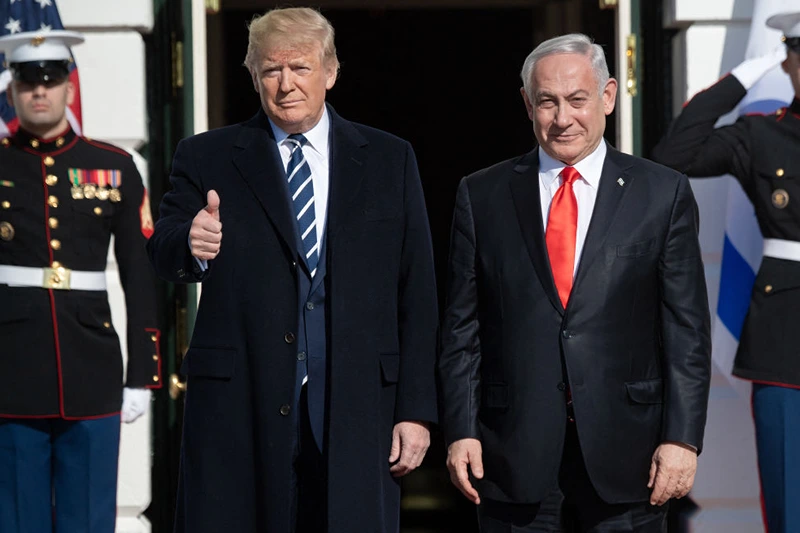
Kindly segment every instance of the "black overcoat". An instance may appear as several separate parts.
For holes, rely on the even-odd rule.
[[[294,342],[298,324],[298,260],[291,208],[282,180],[286,179],[272,131],[263,111],[247,122],[182,140],[175,154],[171,190],[161,203],[161,216],[148,248],[158,274],[173,282],[203,282],[196,325],[183,369],[188,375],[176,532],[217,533],[221,531],[289,533],[292,521],[292,462],[295,431],[293,411],[297,349]],[[390,475],[388,460],[393,424],[405,420],[436,421],[435,354],[437,319],[436,293],[429,227],[415,158],[410,144],[389,134],[344,120],[330,108],[330,191],[326,232],[328,347],[328,520],[330,533],[398,532],[399,482]],[[223,237],[221,253],[200,273],[186,243],[192,219],[205,204],[208,189],[219,193]]]

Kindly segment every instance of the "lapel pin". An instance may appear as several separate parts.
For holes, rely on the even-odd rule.
[[[625,182],[622,178],[619,178],[617,181],[617,182],[620,186],[624,186]]]

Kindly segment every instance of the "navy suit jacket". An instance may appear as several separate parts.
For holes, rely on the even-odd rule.
[[[451,240],[447,302],[442,329],[441,373],[443,404],[443,427],[448,444],[465,437],[482,441],[485,476],[477,488],[485,498],[518,503],[538,503],[557,483],[566,426],[566,380],[571,388],[578,435],[591,482],[607,503],[642,502],[649,497],[647,485],[651,456],[660,442],[675,441],[702,448],[710,377],[709,311],[699,242],[697,208],[686,177],[659,165],[609,149],[602,170],[595,206],[568,305],[563,308],[554,284],[547,253],[540,206],[537,150],[464,177],[458,191]]]

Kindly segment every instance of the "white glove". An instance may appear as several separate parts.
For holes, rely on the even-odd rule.
[[[744,61],[732,70],[731,74],[737,78],[747,91],[760,79],[768,72],[783,62],[787,56],[787,47],[783,44],[781,44],[765,55]]]
[[[123,388],[123,400],[121,412],[121,421],[125,423],[131,423],[140,417],[149,407],[151,396],[151,390],[140,388]]]

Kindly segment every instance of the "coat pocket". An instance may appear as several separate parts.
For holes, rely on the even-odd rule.
[[[186,355],[183,360],[180,371],[182,375],[194,377],[205,377],[223,379],[229,379],[234,376],[235,366],[235,361],[237,350],[233,348],[204,348],[190,347]]]
[[[384,384],[397,384],[399,377],[400,355],[397,353],[381,353],[379,359],[380,359],[381,373]]]
[[[645,380],[626,382],[625,385],[629,399],[634,403],[641,404],[659,404],[663,403],[663,380],[659,378]]]
[[[655,249],[655,238],[651,238],[651,239],[623,245],[619,245],[616,247],[617,257],[634,257],[648,254]]]

